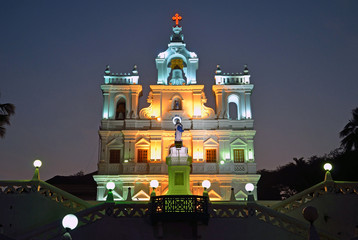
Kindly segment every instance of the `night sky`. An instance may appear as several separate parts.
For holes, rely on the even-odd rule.
[[[291,161],[293,157],[307,157],[328,153],[338,147],[340,140],[338,134],[351,117],[351,110],[358,106],[358,81],[356,71],[358,67],[358,1],[162,1],[50,1],[39,1],[0,1],[0,103],[10,102],[16,105],[16,113],[11,120],[12,125],[7,127],[7,133],[4,139],[0,139],[0,179],[29,179],[33,173],[32,161],[38,158],[42,160],[41,177],[47,179],[55,175],[70,175],[82,170],[87,173],[97,170],[98,152],[98,129],[100,125],[102,104],[101,84],[106,63],[110,65],[113,72],[130,72],[134,64],[138,64],[139,82],[144,89],[140,107],[145,107],[150,84],[156,84],[155,58],[159,52],[166,50],[173,23],[170,18],[177,12],[184,18],[181,24],[188,50],[196,52],[199,58],[198,84],[204,84],[209,106],[215,107],[211,86],[214,82],[214,71],[218,63],[224,72],[241,72],[244,64],[248,64],[254,89],[252,100],[253,116],[257,133],[255,139],[255,153],[258,169],[274,169]]]

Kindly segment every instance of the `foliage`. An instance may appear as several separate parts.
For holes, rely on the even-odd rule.
[[[2,139],[5,135],[6,131],[5,125],[10,125],[10,116],[15,114],[15,107],[13,104],[9,103],[4,103],[6,104],[0,104],[0,136]]]
[[[358,108],[356,108],[352,110],[352,112],[353,118],[348,122],[344,128],[340,133],[340,137],[342,138],[341,143],[341,147],[346,151],[357,151],[358,149]]]
[[[357,172],[358,166],[358,151],[348,152],[344,151],[341,149],[336,149],[329,154],[320,157],[314,156],[311,157],[306,160],[302,158],[294,158],[292,162],[271,171],[267,170],[260,170],[261,177],[258,183],[258,198],[261,200],[280,200],[286,198],[313,186],[314,185],[324,180],[325,171],[323,169],[324,163],[329,162],[334,166],[331,172],[333,179],[339,181],[358,181],[358,176]]]
[[[83,171],[81,169],[80,171],[70,176],[84,176],[85,175]]]

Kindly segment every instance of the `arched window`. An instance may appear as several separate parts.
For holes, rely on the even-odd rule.
[[[116,111],[116,115],[115,119],[117,120],[121,120],[125,119],[126,113],[126,102],[124,98],[120,98],[117,102]]]
[[[227,117],[232,120],[239,120],[239,97],[237,95],[233,94],[228,97],[227,106],[227,112],[228,116]]]

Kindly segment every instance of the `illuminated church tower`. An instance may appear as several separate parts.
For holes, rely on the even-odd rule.
[[[132,200],[149,200],[151,191],[149,184],[151,180],[159,180],[159,186],[156,190],[157,195],[165,195],[168,191],[168,167],[165,162],[170,150],[174,145],[174,120],[179,118],[185,130],[182,134],[183,146],[188,149],[188,155],[192,157],[190,177],[190,189],[193,194],[200,196],[203,192],[202,181],[206,179],[212,183],[208,191],[211,200],[229,200],[231,195],[231,187],[237,200],[243,200],[248,196],[244,187],[246,183],[250,182],[256,185],[260,177],[256,172],[253,141],[255,133],[252,117],[250,99],[253,86],[250,82],[250,77],[247,65],[241,74],[224,74],[218,65],[215,74],[215,83],[212,88],[215,95],[216,103],[216,111],[204,105],[207,101],[204,91],[204,85],[197,85],[196,74],[199,60],[196,54],[187,50],[179,21],[181,17],[177,14],[172,18],[176,22],[166,51],[160,53],[155,60],[158,73],[157,85],[150,85],[150,92],[148,98],[149,107],[138,110],[138,100],[142,90],[136,65],[130,74],[112,74],[108,65],[105,71],[104,83],[101,87],[103,94],[103,115],[99,133],[101,141],[101,149],[98,166],[98,175],[93,176],[97,184],[97,200],[105,200],[107,193],[105,186],[108,181],[113,181],[116,186],[113,192],[115,200],[123,200],[127,199],[129,187]]]

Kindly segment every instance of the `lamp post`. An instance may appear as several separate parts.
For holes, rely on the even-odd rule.
[[[254,201],[254,197],[252,193],[253,189],[254,191],[254,185],[252,183],[248,183],[245,185],[245,189],[248,193],[248,202],[252,202]]]
[[[115,187],[115,186],[114,182],[108,182],[106,185],[107,190],[108,188],[108,194],[106,200],[106,202],[114,202],[113,192],[112,191]]]
[[[204,180],[202,183],[202,187],[204,188],[203,195],[204,196],[208,197],[208,194],[207,189],[210,188],[211,184],[209,180]]]
[[[63,235],[63,239],[73,240],[72,239],[70,232],[72,230],[76,228],[78,224],[78,219],[75,215],[71,214],[67,214],[63,219],[62,221],[62,225],[65,229],[66,231]]]
[[[302,212],[303,216],[306,220],[310,222],[309,233],[308,239],[311,240],[319,240],[320,238],[313,224],[314,222],[318,217],[318,212],[316,208],[312,206],[308,206],[304,208]]]
[[[152,187],[151,197],[154,196],[152,197],[156,196],[155,189],[159,186],[159,182],[156,180],[151,180],[150,185],[151,189]]]
[[[325,163],[323,167],[324,169],[325,171],[326,169],[325,177],[324,181],[333,181],[330,171],[332,170],[332,165],[329,163]]]
[[[38,159],[34,161],[33,164],[35,168],[35,170],[32,180],[40,180],[39,168],[43,165],[42,164],[41,160],[38,160]]]

